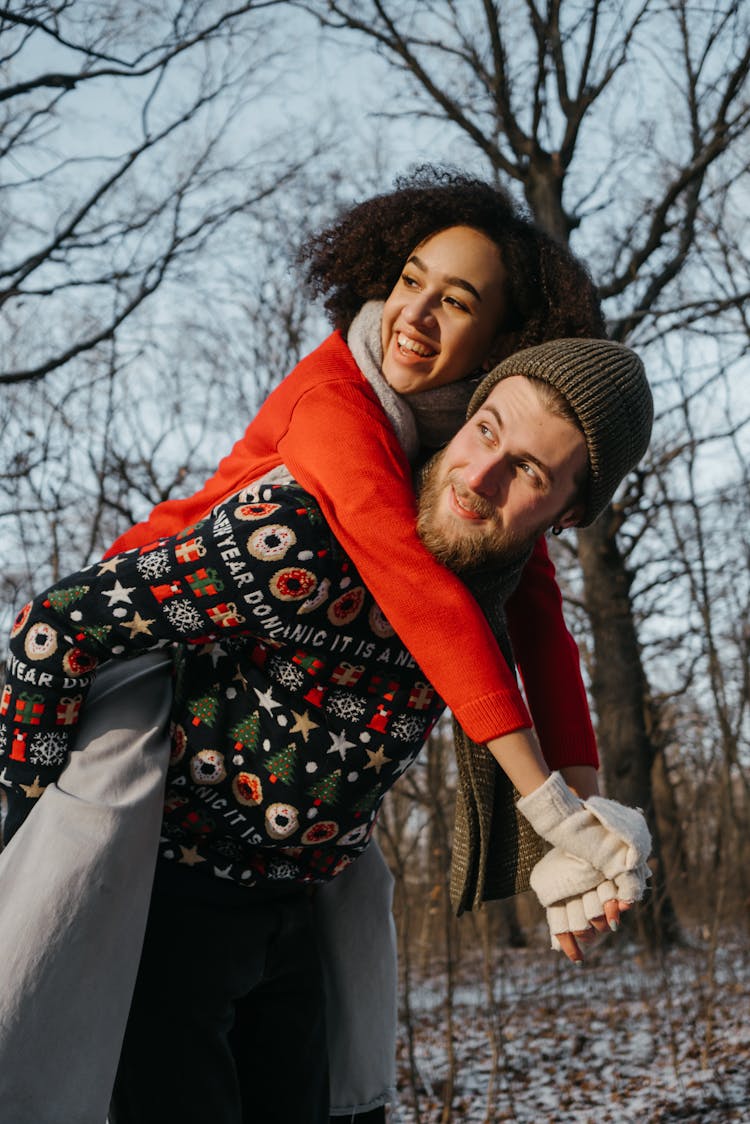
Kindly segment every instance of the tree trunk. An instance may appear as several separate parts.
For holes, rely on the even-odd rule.
[[[667,887],[658,828],[654,811],[652,769],[657,755],[646,726],[648,688],[640,654],[630,594],[631,577],[616,541],[616,521],[610,509],[591,527],[578,532],[578,546],[585,587],[585,601],[593,636],[594,658],[591,688],[598,718],[597,730],[607,794],[623,803],[644,809],[653,838],[652,881],[648,909],[641,910],[637,916],[650,946],[674,942],[679,936],[679,928]]]
[[[537,223],[550,234],[561,242],[568,244],[571,227],[570,221],[565,212],[562,201],[564,172],[557,153],[548,154],[537,149],[529,161],[524,182],[524,192],[529,207]]]

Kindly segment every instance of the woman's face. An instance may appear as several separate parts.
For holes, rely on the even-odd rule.
[[[457,381],[480,367],[489,355],[505,317],[507,275],[498,246],[485,235],[470,227],[456,226],[439,232],[422,242],[410,255],[394,288],[385,303],[382,321],[383,375],[394,391],[407,395]]]

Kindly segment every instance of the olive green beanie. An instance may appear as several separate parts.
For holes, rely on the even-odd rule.
[[[471,417],[480,407],[498,382],[511,376],[520,375],[548,383],[561,393],[577,417],[587,443],[589,464],[589,474],[584,513],[579,525],[587,526],[599,516],[609,503],[623,478],[635,467],[647,450],[653,421],[653,400],[642,362],[632,350],[621,344],[601,339],[576,339],[550,341],[521,351],[505,359],[482,380],[469,403],[466,417]]]

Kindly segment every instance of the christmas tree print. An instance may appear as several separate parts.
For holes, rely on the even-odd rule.
[[[65,609],[79,600],[88,592],[90,587],[87,585],[78,585],[70,587],[51,591],[47,596],[47,603],[58,612]]]
[[[341,769],[337,769],[331,774],[322,778],[309,789],[310,794],[314,799],[316,805],[324,804],[332,805],[336,803],[341,777]]]
[[[381,799],[383,793],[382,786],[378,783],[371,789],[352,807],[352,811],[356,814],[356,818],[362,815],[369,814]]]
[[[214,726],[217,716],[219,703],[218,700],[218,685],[215,684],[211,693],[200,696],[188,702],[188,709],[194,715],[193,720],[193,725],[198,725],[202,722],[210,728]]]
[[[250,752],[254,751],[257,745],[259,726],[259,712],[254,712],[235,725],[230,732],[231,736],[235,739],[234,749],[239,751],[244,747],[248,748]]]
[[[323,524],[323,517],[317,503],[314,502],[298,509],[298,514],[304,514],[313,526],[318,526]]]
[[[84,626],[82,632],[87,636],[100,643],[104,643],[105,640],[112,627],[111,625],[94,625],[92,626]]]
[[[280,780],[287,784],[291,782],[295,771],[296,763],[296,747],[291,743],[267,759],[264,767],[269,771],[271,784]]]

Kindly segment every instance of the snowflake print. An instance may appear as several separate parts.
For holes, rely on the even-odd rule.
[[[29,750],[29,760],[31,764],[43,766],[56,766],[62,764],[65,760],[68,748],[66,734],[59,732],[51,731],[49,732],[36,734],[32,740]]]
[[[163,610],[171,625],[179,632],[187,633],[202,630],[205,626],[202,616],[188,599],[169,601],[163,606]]]
[[[343,721],[351,721],[356,722],[363,716],[367,704],[360,698],[348,691],[342,690],[335,690],[330,692],[325,705],[326,712]]]
[[[291,691],[299,690],[303,686],[305,679],[305,672],[296,665],[279,657],[273,657],[268,664],[268,669],[271,676],[283,687]]]
[[[220,854],[229,859],[237,861],[241,859],[243,854],[241,845],[236,841],[225,838],[221,838],[213,843],[213,849]]]
[[[273,857],[269,862],[267,873],[267,877],[271,880],[280,880],[293,879],[299,874],[299,868],[297,864],[288,860],[276,857]]]
[[[181,837],[182,833],[182,829],[180,825],[171,823],[168,819],[163,819],[161,828],[162,836],[159,843],[164,843],[175,837]]]
[[[145,581],[153,582],[159,579],[169,570],[170,565],[168,551],[163,547],[140,556],[136,564],[137,569],[140,575]]]
[[[390,733],[395,737],[405,742],[421,741],[424,736],[427,725],[427,721],[410,714],[402,714],[392,722],[390,729]]]

